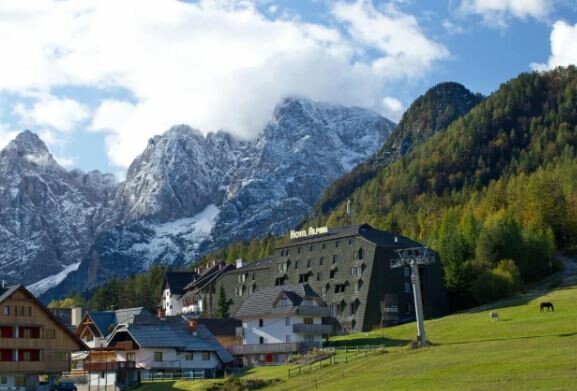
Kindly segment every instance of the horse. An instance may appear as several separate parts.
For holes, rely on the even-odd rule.
[[[498,312],[494,311],[492,312],[490,312],[490,317],[491,321],[495,320],[497,321],[499,320],[499,316]]]
[[[541,302],[540,305],[540,312],[543,312],[544,310],[548,311],[550,310],[554,312],[555,310],[553,304],[550,302]]]

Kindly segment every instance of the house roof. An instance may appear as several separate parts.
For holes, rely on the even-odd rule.
[[[91,319],[99,332],[101,337],[105,337],[110,334],[115,326],[119,324],[131,323],[138,319],[145,320],[155,319],[155,315],[143,307],[121,309],[113,311],[103,311],[99,312],[93,311],[88,311],[86,315]]]
[[[234,314],[234,318],[245,319],[267,317],[284,317],[294,314],[305,298],[314,299],[320,306],[325,306],[325,304],[315,291],[307,284],[299,284],[290,286],[285,285],[281,286],[274,286],[257,289],[256,291],[245,299]],[[284,295],[288,300],[288,305],[277,305],[278,301]]]
[[[198,323],[204,326],[214,335],[218,337],[227,336],[232,337],[236,336],[236,330],[238,327],[242,327],[242,321],[238,319],[232,318],[197,318]]]
[[[108,346],[112,343],[117,335],[123,333],[128,333],[133,340],[142,348],[173,348],[182,351],[214,351],[222,362],[226,363],[233,360],[232,355],[220,345],[215,337],[206,326],[198,323],[196,336],[189,328],[187,318],[180,316],[174,316],[161,319],[157,319],[145,321],[139,320],[133,323],[125,325],[119,325],[108,338]]]
[[[172,271],[165,273],[165,287],[167,284],[172,294],[182,295],[185,287],[198,276],[194,271]]]
[[[37,304],[37,306],[41,308],[57,325],[63,329],[65,333],[69,335],[78,345],[78,350],[89,350],[88,346],[86,346],[84,342],[78,338],[74,332],[68,327],[54,314],[46,307],[29,291],[22,285],[16,285],[7,287],[0,288],[0,304],[6,300],[10,297],[17,291],[21,291]]]
[[[351,225],[347,226],[330,228],[326,234],[322,234],[294,239],[283,245],[278,246],[275,248],[284,248],[314,243],[329,240],[333,240],[355,236],[361,236],[369,241],[385,247],[407,247],[420,246],[420,244],[410,239],[398,234],[375,229],[368,224],[360,224],[358,225]]]
[[[230,271],[230,273],[241,273],[248,272],[253,270],[257,270],[269,268],[272,262],[273,258],[271,257],[266,257],[261,260],[254,262],[240,268],[236,269]]]
[[[204,288],[207,284],[215,280],[219,276],[225,273],[234,269],[234,265],[228,264],[226,265],[222,262],[220,262],[215,265],[211,267],[206,270],[199,276],[194,280],[188,283],[184,288],[185,291],[189,291],[200,290]]]

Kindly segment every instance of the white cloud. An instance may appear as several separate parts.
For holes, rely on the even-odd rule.
[[[476,15],[481,16],[488,25],[502,28],[507,26],[508,22],[511,18],[527,19],[532,18],[539,20],[546,19],[549,15],[552,9],[552,0],[463,0],[458,10],[463,14]]]
[[[204,132],[227,129],[246,139],[254,136],[271,116],[274,106],[283,96],[296,95],[324,101],[363,106],[383,111],[382,98],[391,82],[423,76],[436,62],[449,56],[446,48],[425,36],[415,18],[396,10],[393,5],[377,11],[369,1],[335,4],[333,13],[337,21],[347,23],[347,34],[343,34],[336,25],[331,27],[280,17],[273,20],[258,11],[252,2],[236,0],[203,0],[193,3],[170,0],[92,0],[76,1],[38,0],[34,2],[3,0],[0,6],[0,42],[3,54],[0,64],[0,88],[14,94],[41,97],[30,106],[18,106],[17,112],[27,121],[65,131],[73,129],[88,116],[91,130],[106,133],[108,155],[112,163],[126,167],[145,146],[147,139],[178,123],[186,123]],[[70,86],[103,90],[124,89],[134,97],[129,101],[109,98],[95,102],[93,112],[71,99],[53,96],[55,87]],[[377,60],[364,57],[363,49],[377,53]]]
[[[554,25],[550,36],[551,48],[551,54],[546,64],[539,64],[535,63],[531,65],[533,69],[544,71],[550,69],[560,66],[577,65],[577,24],[571,25],[563,21],[557,21]]]
[[[333,13],[338,20],[347,23],[349,32],[354,39],[362,45],[379,51],[381,56],[372,62],[372,68],[376,73],[388,78],[395,78],[404,77],[408,78],[421,77],[431,68],[434,62],[448,57],[449,53],[444,46],[426,37],[415,18],[411,15],[405,14],[397,10],[393,4],[388,4],[383,11],[377,10],[370,1],[360,0],[353,3],[339,2],[333,9]]]
[[[405,108],[402,102],[394,97],[387,96],[383,98],[382,103],[383,107],[382,112],[390,119],[394,121],[398,122],[402,115],[405,110]]]
[[[51,96],[41,98],[32,105],[32,107],[28,107],[21,103],[15,106],[14,112],[20,116],[24,124],[29,125],[49,126],[61,131],[68,132],[74,129],[78,123],[82,122],[90,117],[90,110],[85,106],[72,99],[66,98],[58,98]]]

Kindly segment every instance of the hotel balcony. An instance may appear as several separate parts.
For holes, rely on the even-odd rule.
[[[320,342],[292,342],[290,343],[279,343],[257,344],[249,344],[233,346],[231,350],[233,354],[238,355],[263,354],[274,353],[287,353],[300,352],[315,348],[321,347]]]
[[[309,305],[305,306],[299,306],[297,310],[297,314],[302,316],[323,317],[329,317],[330,315],[330,309],[329,307],[319,306],[314,306]]]
[[[293,331],[295,334],[314,335],[328,335],[332,333],[333,329],[332,325],[320,324],[293,324]]]

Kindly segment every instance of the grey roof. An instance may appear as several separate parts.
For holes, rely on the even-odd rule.
[[[87,314],[92,320],[100,333],[104,337],[110,334],[116,325],[127,323],[133,323],[134,321],[139,319],[144,320],[150,320],[156,317],[148,310],[143,307],[137,307],[135,308],[120,309],[113,311],[104,311],[98,312],[92,311],[88,311]]]
[[[231,318],[196,318],[198,323],[208,328],[211,333],[216,336],[236,336],[236,330],[238,327],[242,327],[242,323],[239,319]]]
[[[272,317],[282,317],[289,316],[295,313],[298,307],[305,298],[309,298],[313,299],[321,306],[325,306],[325,304],[315,291],[307,284],[300,284],[296,285],[288,285],[266,287],[258,289],[252,294],[245,299],[235,313],[234,317],[241,319]],[[289,305],[275,305],[282,292],[289,300]]]
[[[358,225],[352,225],[341,227],[329,228],[328,233],[290,240],[286,244],[277,246],[277,248],[283,248],[308,244],[323,241],[350,237],[358,235],[376,244],[387,247],[403,247],[420,246],[420,244],[412,240],[401,235],[389,232],[378,230],[372,227],[368,224],[360,224]]]
[[[229,271],[234,269],[234,265],[229,264],[227,265],[222,262],[220,262],[206,270],[196,279],[191,282],[185,286],[184,290],[188,292],[189,291],[200,290],[204,288],[207,284],[213,281],[221,275]]]
[[[214,351],[222,362],[226,363],[233,360],[232,355],[220,345],[212,333],[203,324],[198,324],[197,329],[197,335],[194,335],[188,326],[187,319],[179,315],[162,319],[158,319],[145,321],[137,321],[131,324],[118,326],[108,339],[109,346],[118,334],[128,333],[135,342],[142,348],[172,348],[182,351]]]
[[[261,260],[251,263],[243,267],[236,269],[230,271],[229,273],[239,273],[248,272],[253,270],[257,270],[269,268],[272,262],[273,257],[266,257]]]
[[[165,273],[165,284],[169,287],[172,294],[182,295],[185,287],[198,276],[194,271],[172,271]]]

